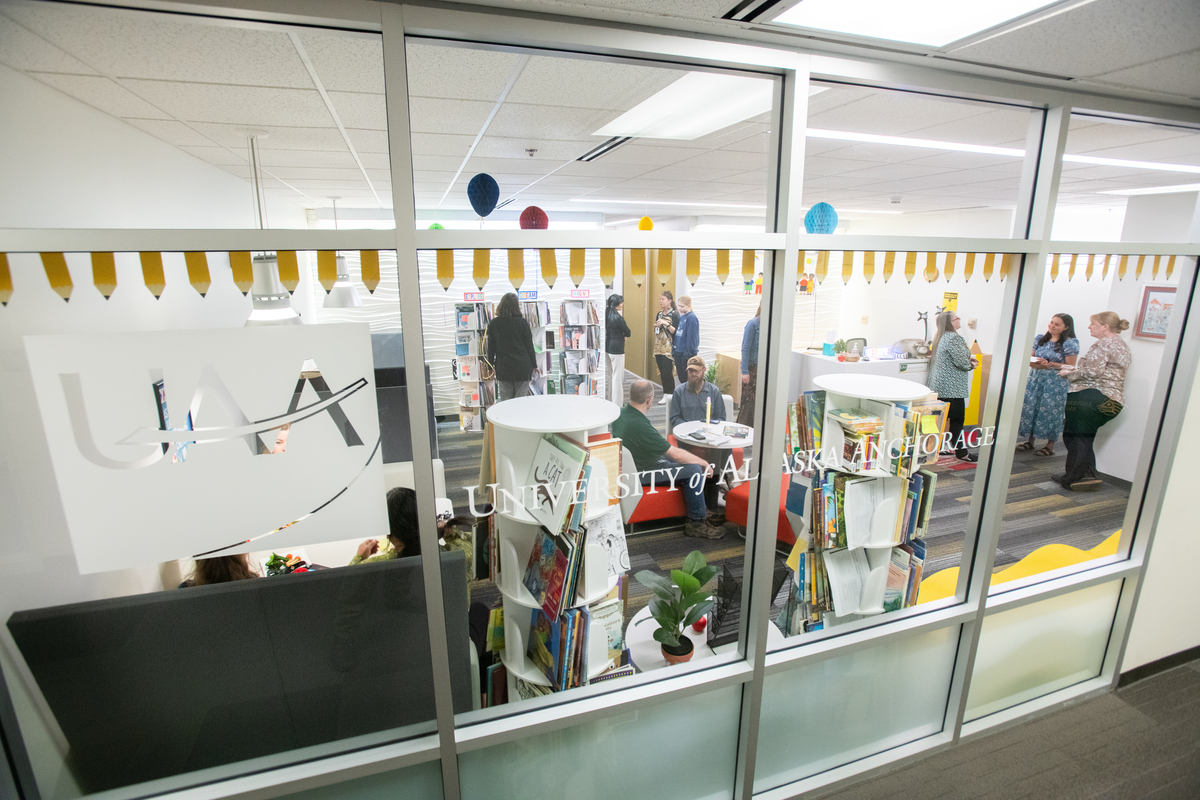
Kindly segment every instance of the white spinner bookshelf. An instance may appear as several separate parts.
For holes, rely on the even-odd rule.
[[[498,403],[489,410],[488,421],[493,428],[497,483],[495,531],[499,556],[496,583],[501,592],[504,611],[505,648],[501,658],[507,669],[510,703],[518,697],[514,684],[516,676],[536,685],[551,686],[549,679],[528,659],[526,652],[533,610],[539,607],[522,580],[540,525],[532,515],[512,499],[520,496],[516,489],[524,484],[543,434],[559,433],[585,444],[589,434],[604,432],[620,412],[616,405],[602,398],[550,395],[518,398]],[[584,553],[577,594],[570,607],[584,607],[604,597],[617,585],[618,577],[608,575],[608,557],[602,548],[591,544]],[[609,667],[607,636],[595,623],[589,634],[589,679],[599,674]],[[590,484],[585,522],[609,512],[606,487],[598,482]]]

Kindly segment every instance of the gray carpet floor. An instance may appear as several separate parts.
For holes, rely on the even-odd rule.
[[[975,798],[982,800],[1017,800],[1021,798],[1180,800],[1200,799],[1200,661],[1193,661],[1110,693],[938,753],[874,779],[822,796],[832,800]]]

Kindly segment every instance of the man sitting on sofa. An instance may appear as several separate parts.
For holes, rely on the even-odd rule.
[[[725,421],[725,405],[720,389],[705,378],[707,370],[706,362],[700,356],[692,356],[687,363],[687,382],[676,387],[670,401],[668,431],[673,432],[676,426],[684,422],[705,421],[707,417],[712,423]],[[704,496],[707,508],[717,511],[717,485],[715,480],[706,481]],[[696,448],[702,457],[710,455],[708,450],[688,442],[688,449]],[[719,451],[714,451],[711,457],[719,460]]]
[[[654,402],[654,387],[649,381],[642,379],[634,382],[630,387],[629,400],[612,426],[614,436],[620,438],[632,455],[643,486],[674,486],[683,492],[687,518],[684,535],[700,538],[717,539],[724,537],[724,527],[708,522],[704,495],[705,477],[712,475],[712,466],[703,459],[685,450],[670,445],[646,416]]]

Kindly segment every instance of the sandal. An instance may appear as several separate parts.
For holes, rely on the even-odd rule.
[[[1052,445],[1048,444],[1047,445],[1035,451],[1034,450],[1034,455],[1041,456],[1050,456],[1054,455],[1054,450]]]
[[[1021,443],[1014,448],[1019,452],[1033,450],[1035,444],[1031,441],[1027,441]]]

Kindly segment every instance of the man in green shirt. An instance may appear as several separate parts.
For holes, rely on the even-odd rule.
[[[706,477],[712,474],[714,468],[703,459],[685,450],[670,445],[649,420],[646,415],[654,401],[653,384],[645,380],[637,380],[631,385],[628,403],[622,409],[620,415],[613,423],[613,435],[621,439],[632,455],[643,486],[656,485],[668,485],[683,492],[687,517],[684,531],[685,535],[701,538],[718,539],[724,537],[724,526],[707,522],[707,511],[703,494]]]

